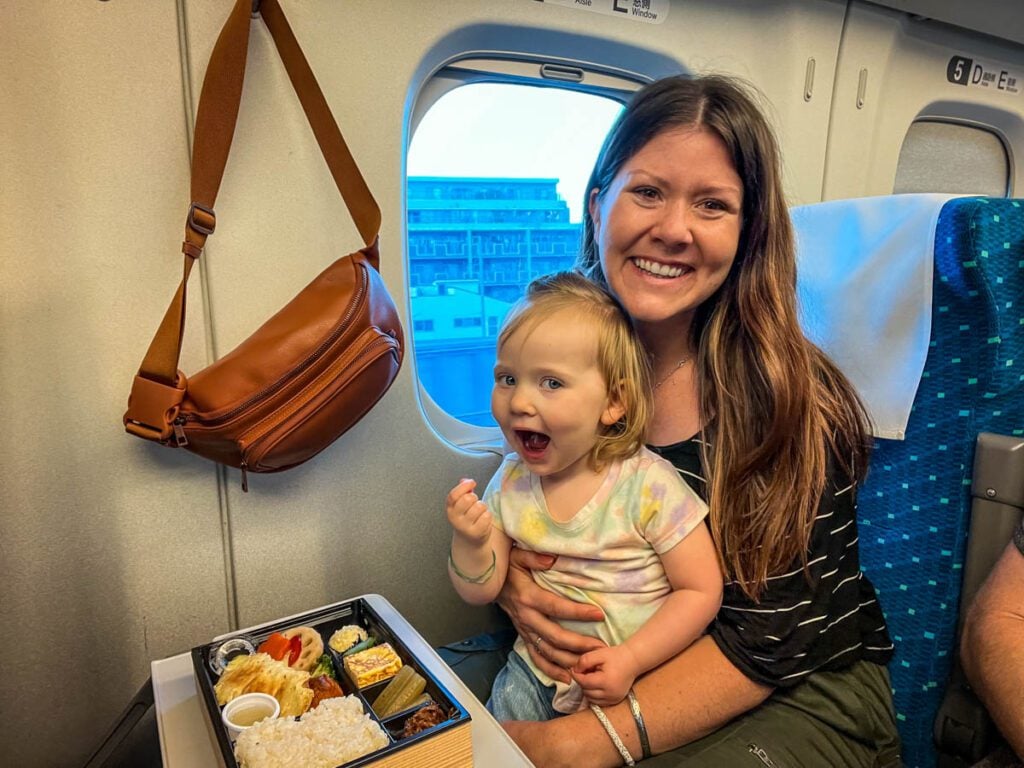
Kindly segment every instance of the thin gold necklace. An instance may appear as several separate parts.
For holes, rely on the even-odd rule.
[[[672,377],[677,371],[691,359],[690,356],[683,356],[666,376],[665,376],[654,385],[653,389],[656,390]]]

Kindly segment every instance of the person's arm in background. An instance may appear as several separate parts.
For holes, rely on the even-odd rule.
[[[538,586],[531,575],[531,570],[545,570],[553,566],[556,556],[513,547],[510,553],[506,580],[497,599],[498,604],[510,618],[518,635],[526,641],[527,650],[539,669],[553,679],[569,684],[572,680],[568,670],[574,667],[583,653],[606,646],[599,638],[583,635],[561,627],[556,620],[603,621],[603,612],[595,605],[575,602]],[[537,649],[539,639],[544,641],[544,654]]]
[[[1010,542],[975,598],[965,622],[960,651],[961,661],[968,679],[1002,734],[1019,758],[1024,759],[1024,555],[1018,548],[1024,541],[1019,528],[1015,538],[1019,545]]]

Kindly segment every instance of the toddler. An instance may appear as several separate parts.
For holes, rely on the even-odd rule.
[[[579,274],[561,272],[532,281],[525,297],[510,313],[499,335],[491,409],[512,451],[506,457],[479,500],[473,480],[462,480],[447,496],[447,517],[454,530],[448,569],[455,589],[470,604],[484,604],[496,599],[506,576],[512,545],[558,556],[550,570],[532,572],[541,586],[572,599],[597,605],[606,617],[600,622],[562,622],[563,626],[601,639],[607,646],[582,655],[571,672],[572,685],[552,680],[534,665],[521,636],[494,684],[488,708],[499,720],[545,720],[590,704],[608,706],[626,698],[636,677],[670,659],[700,636],[720,608],[723,581],[715,549],[704,521],[708,509],[669,463],[644,447],[644,437],[652,407],[648,360],[623,311],[608,293]],[[542,638],[527,639],[539,647]]]

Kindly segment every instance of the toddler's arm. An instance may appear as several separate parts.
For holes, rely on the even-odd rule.
[[[673,590],[652,617],[633,635],[622,644],[589,652],[583,655],[571,673],[591,703],[607,706],[617,703],[627,695],[636,677],[658,666],[679,653],[699,637],[718,612],[722,601],[723,579],[712,540],[703,522],[669,551],[661,555],[661,561]]]
[[[504,583],[507,572],[511,541],[502,531],[493,525],[493,518],[486,506],[473,491],[476,484],[474,480],[464,479],[447,495],[446,508],[447,517],[454,530],[448,569],[454,588],[467,603],[479,605],[491,602],[496,598]]]

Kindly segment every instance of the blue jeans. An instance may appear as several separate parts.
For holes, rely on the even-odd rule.
[[[486,705],[489,712],[499,721],[519,720],[536,721],[546,721],[563,715],[553,709],[552,702],[555,692],[555,686],[545,686],[540,682],[526,663],[517,652],[513,651],[508,654],[508,660],[495,679],[490,697]]]

